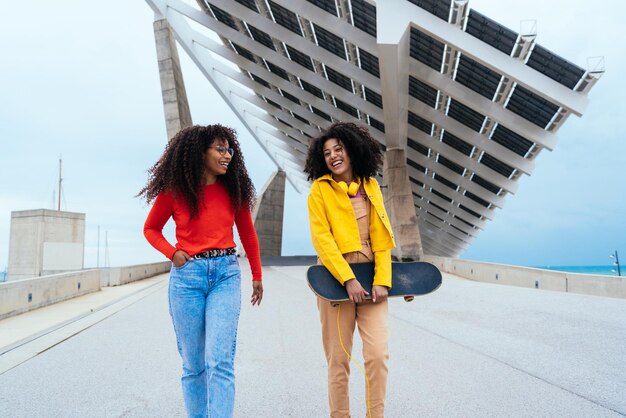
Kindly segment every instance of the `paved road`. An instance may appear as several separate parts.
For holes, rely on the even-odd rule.
[[[470,282],[446,275],[439,291],[408,304],[395,298],[390,305],[391,351],[387,417],[613,417],[626,416],[626,301],[622,300]],[[167,310],[167,287],[162,286],[130,305],[16,367],[0,375],[0,417],[184,417],[179,380],[180,363]],[[244,287],[237,359],[237,417],[328,417],[325,382],[325,368],[315,301],[304,281],[304,266],[265,267],[265,295],[261,308],[249,306],[250,286]],[[360,369],[352,367],[353,417],[365,417],[363,378]],[[361,359],[358,337],[355,342],[356,359]],[[249,280],[249,271],[244,267],[244,276]]]

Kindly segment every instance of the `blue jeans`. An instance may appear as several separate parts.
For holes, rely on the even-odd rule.
[[[235,389],[234,362],[236,347],[237,330],[241,304],[241,277],[237,257],[233,255],[220,257],[191,260],[179,268],[172,266],[170,274],[169,293],[169,306],[177,341],[178,350],[182,359],[182,389],[188,417],[232,418],[234,405]]]

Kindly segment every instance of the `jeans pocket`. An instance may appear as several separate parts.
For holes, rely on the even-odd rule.
[[[181,270],[183,269],[192,263],[194,261],[191,259],[189,260],[187,260],[184,264],[179,267],[175,266],[172,262],[172,268],[176,270]]]

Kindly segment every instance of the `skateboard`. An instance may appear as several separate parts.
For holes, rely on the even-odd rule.
[[[392,286],[387,296],[392,297],[404,296],[407,301],[412,300],[413,296],[431,293],[442,284],[442,273],[432,264],[425,262],[392,262]],[[344,286],[339,283],[323,265],[310,266],[307,272],[307,281],[312,291],[321,298],[332,302],[349,301],[348,295]],[[366,291],[371,294],[374,272],[374,263],[352,263],[350,266],[356,277]]]

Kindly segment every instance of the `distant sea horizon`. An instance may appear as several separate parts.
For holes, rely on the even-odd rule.
[[[618,274],[612,271],[616,267],[611,265],[607,266],[587,266],[581,265],[571,266],[550,265],[546,266],[527,266],[533,268],[551,270],[555,271],[575,273],[581,274],[585,274],[606,275],[615,276]],[[4,282],[6,279],[6,271],[0,271],[0,282]],[[622,271],[622,275],[626,275],[626,267]]]
[[[547,266],[530,266],[534,268],[565,272],[583,274],[607,275],[616,276],[618,273],[611,271],[617,267],[611,265],[607,266],[587,266],[583,265],[573,266],[562,266],[556,265],[554,266],[551,265]],[[626,273],[623,269],[622,274]]]

